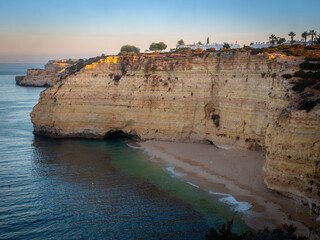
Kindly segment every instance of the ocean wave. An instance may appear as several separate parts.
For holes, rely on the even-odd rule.
[[[172,175],[170,176],[176,177],[180,177],[184,176],[184,174],[176,171],[175,172],[174,167],[168,167],[164,169]]]
[[[238,212],[245,212],[249,210],[252,206],[252,205],[247,202],[240,202],[235,199],[231,194],[222,193],[209,191],[210,194],[221,197],[218,201],[225,204],[229,205],[231,210]],[[182,173],[177,171],[176,171],[174,167],[167,167],[163,169],[168,172],[172,177],[182,177],[186,175]],[[127,143],[126,143],[130,148],[142,150],[148,154],[150,160],[154,159],[154,156],[152,152],[146,148],[143,147],[133,146]],[[188,184],[196,188],[201,188],[195,184],[191,182],[185,182]],[[225,148],[220,146],[219,146],[219,148]]]
[[[200,187],[190,182],[187,182],[188,184],[194,187],[199,188],[200,188]]]
[[[240,202],[235,199],[231,194],[220,193],[216,192],[210,192],[212,191],[208,192],[213,195],[219,196],[223,196],[218,201],[226,204],[229,205],[232,210],[239,212],[244,212],[249,210],[252,206],[252,205],[247,202]]]
[[[150,150],[144,147],[135,146],[129,145],[131,144],[126,143],[127,146],[133,149],[143,150],[149,157],[149,160],[153,160],[155,156],[154,155]]]

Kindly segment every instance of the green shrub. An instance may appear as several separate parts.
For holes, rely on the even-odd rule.
[[[263,52],[263,49],[254,49],[251,51],[251,55],[256,55]]]
[[[161,51],[166,49],[167,47],[167,46],[164,42],[160,42],[158,43],[152,43],[149,48],[151,51]]]
[[[261,51],[264,53],[274,53],[279,51],[279,49],[275,47],[271,47],[269,48],[265,48]]]
[[[179,53],[184,54],[188,54],[186,55],[192,54],[192,50],[189,48],[179,48],[181,49],[177,49],[176,52]]]
[[[207,240],[240,240],[249,239],[247,238],[253,234],[250,232],[246,232],[239,235],[234,233],[232,233],[232,227],[233,221],[227,221],[229,222],[225,223],[220,227],[216,228],[212,228],[211,227],[210,232],[207,236]]]
[[[197,54],[203,53],[205,51],[201,48],[196,48],[198,49],[194,50],[194,53]]]
[[[248,51],[249,50],[253,50],[255,49],[249,46],[246,46],[246,45],[242,48]]]
[[[290,46],[285,44],[283,44],[276,47],[280,50],[289,49],[290,49]]]
[[[121,47],[119,55],[125,55],[129,53],[139,53],[140,51],[140,49],[133,45],[125,45]]]
[[[216,49],[214,48],[209,48],[211,49],[207,49],[206,51],[211,52],[216,52]]]
[[[232,227],[233,221],[228,221],[230,222],[224,223],[221,227],[215,228],[210,228],[210,232],[207,236],[207,240],[308,240],[308,237],[299,236],[295,235],[297,228],[291,225],[284,224],[280,230],[280,228],[272,230],[269,230],[269,228],[265,228],[263,231],[259,231],[255,233],[251,231],[245,232],[239,235],[232,232]]]
[[[229,49],[230,47],[231,46],[227,43],[224,43],[223,48]]]
[[[315,44],[315,45],[306,46],[305,49],[308,50],[320,50],[320,45],[319,44]]]

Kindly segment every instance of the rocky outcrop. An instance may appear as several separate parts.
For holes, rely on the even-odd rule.
[[[22,86],[28,86],[45,87],[52,86],[58,82],[62,77],[66,68],[73,66],[76,62],[76,60],[72,60],[70,59],[68,60],[52,60],[48,62],[45,66],[45,69],[28,69],[27,71],[27,75],[25,76],[16,76],[15,81],[16,79],[16,84]]]
[[[302,59],[275,55],[252,55],[248,53],[231,52],[227,53],[207,53],[199,55],[145,55],[129,57],[108,57],[90,65],[71,75],[42,93],[38,104],[34,108],[31,115],[35,133],[52,137],[74,137],[105,138],[119,132],[142,139],[155,139],[175,141],[207,142],[219,145],[226,145],[252,149],[264,149],[268,152],[265,167],[266,176],[265,181],[270,188],[310,201],[316,206],[320,206],[319,195],[319,125],[319,106],[314,107],[311,111],[299,110],[293,102],[295,94],[291,89],[292,83],[281,77],[283,73],[290,73],[296,71]]]

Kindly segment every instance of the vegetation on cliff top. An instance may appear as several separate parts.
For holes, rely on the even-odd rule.
[[[292,46],[283,44],[276,47],[263,48],[259,49],[255,49],[248,46],[243,46],[245,47],[240,50],[243,51],[248,51],[252,53],[253,55],[261,53],[274,53],[279,52],[284,54],[288,56],[302,56],[306,58],[306,60],[313,61],[320,61],[320,44],[313,45],[307,46],[297,44]]]
[[[319,93],[320,89],[320,63],[312,63],[308,61],[305,61],[299,65],[301,70],[295,72],[293,76],[288,74],[281,76],[287,79],[295,78],[297,79],[291,82],[293,85],[292,90],[300,94],[299,99],[299,105],[298,110],[305,110],[308,112],[312,110],[317,104],[320,104],[320,97]]]
[[[119,55],[126,55],[135,53],[139,53],[140,51],[140,49],[133,45],[125,45],[121,47]]]
[[[182,39],[177,42],[177,46],[184,45],[185,45],[184,41]]]
[[[149,48],[151,51],[161,51],[166,49],[167,47],[167,46],[164,42],[160,42],[158,43],[152,43]]]
[[[62,72],[60,76],[60,80],[66,78],[66,77],[79,71],[87,65],[89,65],[95,62],[97,62],[101,60],[99,59],[103,59],[106,57],[103,53],[101,56],[94,57],[87,59],[79,59],[76,63],[71,66],[66,68],[65,71]]]
[[[280,228],[272,230],[265,228],[264,230],[256,232],[251,231],[247,231],[241,234],[236,234],[232,232],[232,227],[233,221],[229,221],[221,226],[216,228],[211,228],[209,234],[207,234],[207,240],[275,240],[273,239],[282,240],[307,240],[310,238],[302,236],[295,235],[297,228],[292,225],[285,224]],[[310,228],[310,234],[311,230],[315,230]],[[318,233],[315,231],[316,235]]]
[[[149,48],[154,51],[151,55],[158,55],[158,54],[170,56],[181,55],[191,55],[206,56],[212,52],[219,52],[218,55],[222,52],[247,52],[253,55],[264,53],[272,54],[277,52],[289,56],[301,56],[306,58],[307,60],[300,65],[301,70],[294,73],[293,75],[287,74],[282,75],[283,78],[289,79],[293,79],[292,84],[292,90],[300,94],[301,94],[308,90],[320,90],[320,63],[314,62],[320,60],[320,44],[310,45],[311,46],[297,45],[287,45],[283,44],[278,46],[260,49],[255,49],[246,45],[240,49],[232,49],[226,44],[221,50],[217,51],[213,48],[205,50],[199,48],[195,50],[191,50],[190,48],[179,48],[172,52],[166,53],[158,52],[166,48],[166,45],[162,42],[157,43],[152,43]],[[98,62],[107,57],[103,55],[84,60],[80,59],[78,62],[61,73],[60,78],[62,79],[78,71],[87,65]],[[312,97],[305,98],[300,100],[299,110],[304,110],[309,111],[320,102],[320,99],[317,99],[313,96],[317,95],[317,92],[308,94]],[[128,60],[127,57],[134,57],[136,60],[138,56],[146,55],[144,53],[140,53],[138,48],[132,45],[124,45],[121,49],[119,55],[121,55]],[[295,33],[289,33],[293,37]],[[181,39],[178,44],[184,42]]]

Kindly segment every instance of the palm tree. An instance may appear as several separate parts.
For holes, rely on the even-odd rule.
[[[316,37],[316,32],[314,30],[310,30],[308,34],[309,35],[311,36],[311,41],[313,46],[314,40],[315,35]]]
[[[302,33],[301,35],[302,39],[303,37],[305,41],[305,47],[306,45],[308,34],[306,31]]]
[[[271,34],[269,38],[272,45],[272,47],[277,39],[277,37],[273,34]]]
[[[291,46],[293,43],[294,42],[293,37],[297,35],[293,32],[291,32],[287,35],[291,37]]]

